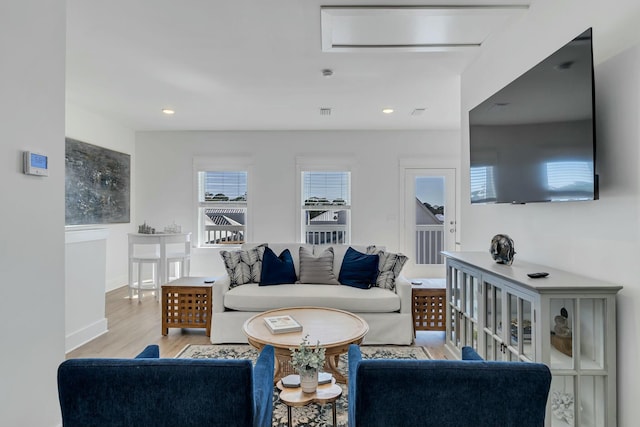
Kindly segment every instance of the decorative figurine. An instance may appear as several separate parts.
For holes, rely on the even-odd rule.
[[[515,253],[513,240],[509,236],[505,234],[498,234],[493,237],[491,241],[490,252],[494,260],[501,264],[510,265],[512,264]]]
[[[560,315],[556,315],[554,318],[554,328],[551,334],[551,344],[559,351],[568,356],[572,357],[572,333],[568,318],[568,311],[563,306],[560,311]]]

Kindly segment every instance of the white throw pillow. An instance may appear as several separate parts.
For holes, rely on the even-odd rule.
[[[267,244],[265,243],[251,249],[231,251],[221,251],[220,254],[224,262],[228,274],[230,278],[230,289],[240,285],[248,283],[259,283],[261,276],[261,270],[263,255]]]

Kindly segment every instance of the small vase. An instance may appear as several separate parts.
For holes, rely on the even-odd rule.
[[[318,369],[302,369],[298,372],[300,373],[300,382],[303,393],[312,393],[316,392],[318,384]]]

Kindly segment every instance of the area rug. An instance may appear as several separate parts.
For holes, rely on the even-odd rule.
[[[248,359],[255,362],[258,355],[257,350],[248,345],[188,345],[175,357],[201,359],[207,358],[230,359]],[[409,359],[418,360],[431,358],[425,348],[417,346],[361,346],[362,358],[369,359]],[[304,407],[297,407],[292,409],[292,420],[295,427],[311,427],[328,426],[332,424],[332,410],[331,405],[310,404]],[[274,400],[273,427],[287,427],[287,406],[280,402],[278,396],[279,391],[274,386]],[[342,396],[336,401],[337,415],[337,426],[346,427],[348,423],[347,387],[341,383],[343,391]],[[338,370],[347,376],[347,354],[341,356]]]

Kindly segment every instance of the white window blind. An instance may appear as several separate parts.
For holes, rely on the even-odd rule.
[[[311,201],[315,201],[321,204],[339,204],[346,205],[350,204],[350,172],[319,172],[308,172],[303,172],[303,201],[305,204]]]

